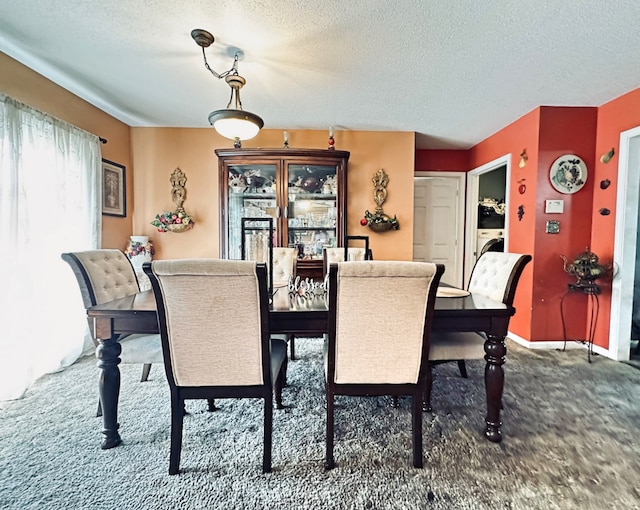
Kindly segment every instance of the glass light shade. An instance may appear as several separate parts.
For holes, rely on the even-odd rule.
[[[257,115],[243,110],[233,109],[221,109],[210,113],[208,118],[210,123],[220,135],[230,139],[248,140],[256,136],[264,124],[263,120]]]

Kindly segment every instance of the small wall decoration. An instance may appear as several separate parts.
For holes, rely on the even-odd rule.
[[[612,149],[600,157],[600,161],[605,164],[608,163],[615,154],[615,150],[614,148],[610,148]]]
[[[518,187],[518,191],[520,194],[524,194],[526,191],[526,184],[524,184],[525,178],[518,180],[519,185]]]
[[[606,216],[610,215],[611,212],[610,209],[606,208],[601,208],[599,211],[600,214],[604,216]]]
[[[374,190],[373,197],[376,204],[375,214],[373,214],[366,210],[364,217],[361,221],[361,225],[367,226],[372,230],[376,232],[384,232],[392,229],[399,230],[399,223],[395,215],[392,218],[385,214],[383,210],[382,205],[386,199],[387,193],[386,187],[388,183],[389,179],[384,169],[381,169],[375,173],[373,178]]]
[[[518,220],[521,221],[524,215],[524,206],[519,204],[517,212]]]
[[[600,182],[600,188],[604,190],[608,188],[610,186],[611,182],[609,179],[605,179]]]
[[[545,232],[551,234],[558,234],[560,231],[560,222],[556,220],[550,220],[546,222],[546,227]]]
[[[556,159],[552,165],[550,171],[550,180],[553,187],[561,193],[568,194],[573,194],[580,190],[585,184],[587,180],[587,167],[580,157],[572,154],[566,154]]]
[[[102,158],[102,214],[113,216],[126,217],[126,171],[124,166]]]
[[[194,224],[193,218],[184,210],[183,205],[186,198],[186,175],[182,172],[180,168],[176,168],[170,178],[172,199],[176,206],[175,211],[167,211],[157,214],[155,219],[150,223],[156,227],[159,232],[173,232],[180,233],[192,228]]]

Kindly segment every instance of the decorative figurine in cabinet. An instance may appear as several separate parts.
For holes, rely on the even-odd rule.
[[[273,235],[272,246],[296,247],[298,251],[297,274],[302,279],[309,277],[319,281],[323,278],[322,261],[324,248],[341,246],[346,232],[346,174],[349,155],[348,151],[313,149],[216,149],[219,163],[220,220],[220,254],[222,258],[256,260],[266,262],[264,255],[269,235]],[[273,232],[261,228],[265,223],[259,218],[273,218]],[[256,218],[255,225],[250,221]]]

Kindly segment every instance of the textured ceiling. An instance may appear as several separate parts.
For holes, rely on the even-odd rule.
[[[0,50],[131,126],[208,127],[207,114],[228,104],[229,87],[205,70],[200,49],[189,35],[193,27],[212,31],[217,42],[206,51],[211,68],[221,73],[231,67],[235,47],[243,51],[238,71],[248,80],[241,94],[244,108],[260,115],[269,129],[320,129],[416,131],[419,148],[468,148],[540,105],[597,106],[640,86],[640,2],[636,0],[395,0],[282,0],[277,2],[265,0],[123,0],[108,2],[77,0],[24,0],[0,2]]]

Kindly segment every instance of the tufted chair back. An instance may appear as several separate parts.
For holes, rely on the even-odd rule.
[[[70,264],[79,284],[85,308],[137,293],[139,289],[138,281],[130,261],[122,251],[115,249],[99,249],[86,251],[62,254],[63,260]]]
[[[339,247],[337,248],[325,248],[323,252],[323,265],[325,276],[328,272],[330,264],[341,262],[345,261],[345,247]],[[349,261],[362,261],[366,259],[366,249],[362,247],[348,247],[348,255]]]
[[[518,279],[527,262],[531,260],[531,256],[516,253],[500,252],[485,252],[477,261],[472,272],[468,288],[471,293],[485,296],[495,301],[499,301],[511,306],[513,302]]]
[[[288,283],[290,278],[295,278],[296,274],[297,252],[297,248],[277,247],[273,247],[273,283],[275,287],[278,284]]]

